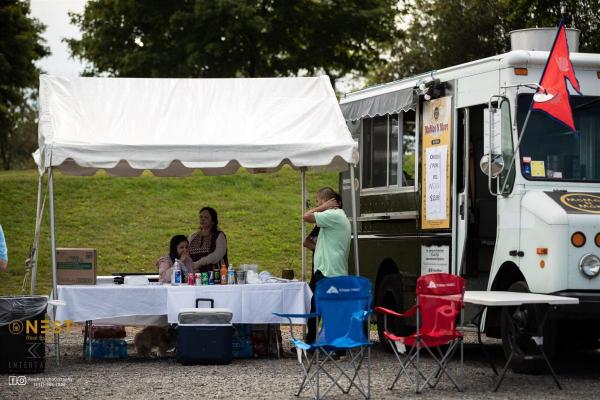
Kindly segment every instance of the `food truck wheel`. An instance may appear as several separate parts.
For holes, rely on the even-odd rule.
[[[506,358],[514,348],[513,360],[511,365],[514,372],[533,374],[546,372],[546,367],[543,360],[536,357],[532,358],[530,356],[537,356],[539,353],[532,338],[534,336],[540,320],[543,316],[543,308],[539,305],[526,305],[522,306],[508,306],[503,308],[500,314],[501,322],[501,331],[503,348]],[[556,336],[556,323],[549,317],[544,324],[544,352],[550,361],[554,355]],[[527,284],[523,281],[517,281],[508,288],[508,291],[521,292],[530,292]]]
[[[399,312],[405,311],[403,301],[403,284],[401,274],[389,274],[383,278],[378,288],[375,301],[376,305]],[[388,316],[388,330],[397,335],[403,336],[411,333],[411,329],[405,324],[405,320],[401,318],[391,317]],[[377,324],[379,340],[385,350],[392,353],[392,349],[384,335],[384,315],[377,313]]]

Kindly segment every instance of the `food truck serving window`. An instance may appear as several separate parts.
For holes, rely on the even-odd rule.
[[[577,134],[572,132],[560,122],[541,112],[532,111],[520,148],[520,156],[522,172],[525,178],[533,180],[559,180],[595,182],[600,182],[600,97],[572,95],[570,99]],[[518,97],[518,108],[517,113],[519,132],[523,124],[532,100],[532,94],[523,94]]]
[[[415,150],[415,111],[408,111],[394,114],[363,119],[362,128],[362,150],[361,163],[362,189],[414,186]]]

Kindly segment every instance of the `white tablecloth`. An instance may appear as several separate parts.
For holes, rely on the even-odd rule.
[[[310,309],[310,301],[312,293],[305,282],[282,283],[246,285],[185,286],[156,285],[141,286],[115,285],[88,286],[84,285],[58,285],[58,299],[64,301],[65,305],[56,307],[56,320],[71,320],[75,322],[82,322],[88,320],[101,320],[102,324],[112,322],[127,325],[147,325],[159,320],[156,316],[167,316],[169,323],[177,323],[177,315],[180,309],[195,307],[195,298],[212,298],[215,302],[215,307],[224,307],[233,309],[233,323],[279,323],[288,321],[272,315],[272,312],[295,313],[308,313]],[[305,323],[305,320],[297,319],[294,323]],[[49,315],[53,315],[52,306],[49,306]],[[201,303],[198,307],[207,307],[209,304]]]
[[[214,308],[230,308],[233,312],[233,323],[279,323],[289,321],[275,316],[271,312],[276,312],[300,314],[309,312],[312,293],[307,284],[303,282],[286,283],[202,286],[188,286],[170,287],[167,294],[168,316],[169,323],[177,323],[177,317],[180,309],[195,307],[195,298],[210,298],[214,300]],[[209,303],[201,302],[198,307],[209,307]],[[296,319],[294,323],[305,323],[304,319]]]

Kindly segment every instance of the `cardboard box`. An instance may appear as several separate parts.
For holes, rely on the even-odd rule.
[[[62,285],[96,285],[97,257],[96,249],[90,248],[57,248],[56,252],[57,268],[57,284]]]

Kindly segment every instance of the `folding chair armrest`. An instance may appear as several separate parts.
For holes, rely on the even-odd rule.
[[[417,306],[415,305],[403,313],[399,313],[389,309],[382,307],[375,307],[375,312],[380,313],[386,315],[391,315],[397,317],[409,317],[414,316],[417,310]]]
[[[292,339],[295,339],[293,332],[291,328],[293,324],[292,322],[292,318],[316,318],[320,316],[321,315],[317,313],[301,314],[292,314],[280,313],[272,312],[272,314],[279,317],[288,319],[289,322],[291,335]]]
[[[399,317],[403,316],[401,314],[389,309],[383,307],[379,307],[379,306],[374,308],[374,311],[379,314],[383,314],[395,316]]]
[[[320,316],[321,315],[317,313],[301,314],[296,314],[278,313],[274,312],[271,314],[284,318],[315,318]]]

